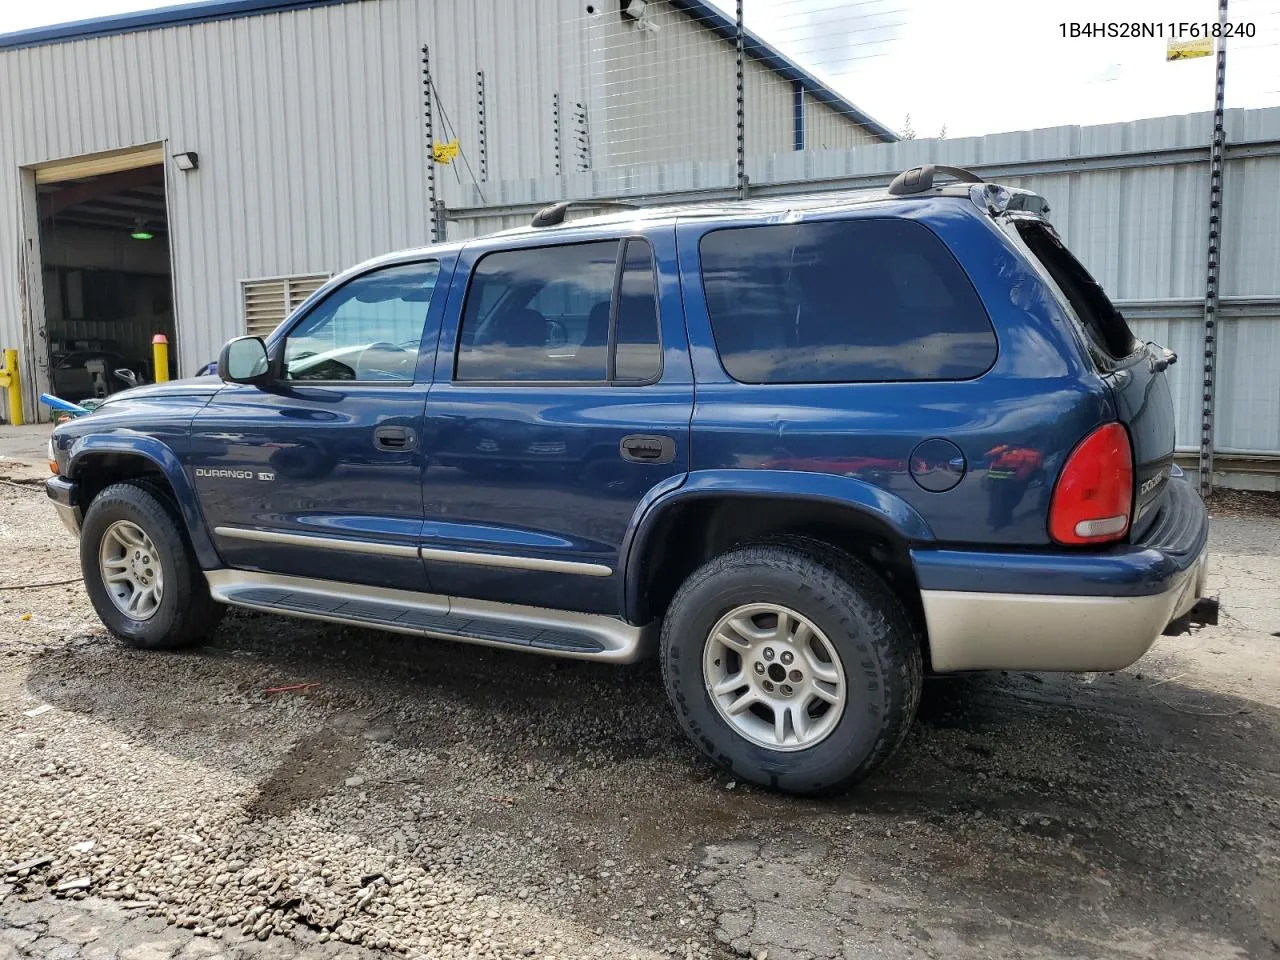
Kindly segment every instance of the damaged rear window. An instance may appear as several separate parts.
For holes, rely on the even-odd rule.
[[[1016,227],[1021,238],[1041,264],[1077,317],[1083,332],[1096,359],[1118,360],[1133,354],[1139,345],[1126,320],[1110,300],[1101,286],[1063,243],[1051,226],[1040,220],[1017,221]]]

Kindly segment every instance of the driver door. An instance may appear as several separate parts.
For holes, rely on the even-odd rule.
[[[278,372],[275,382],[264,388],[231,383],[194,420],[189,471],[220,555],[228,567],[412,590],[429,589],[418,551],[422,533],[423,418],[444,297],[434,293],[446,287],[453,264],[434,259],[383,267],[360,275],[333,289],[273,336],[269,347]]]

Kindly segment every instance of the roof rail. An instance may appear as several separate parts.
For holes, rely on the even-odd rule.
[[[957,180],[972,183],[984,183],[983,179],[970,171],[957,167],[942,165],[927,164],[922,166],[914,167],[904,171],[894,178],[888,188],[889,195],[903,196],[926,192],[933,187],[935,174],[940,173],[949,175]]]
[[[542,208],[536,213],[531,222],[531,226],[538,228],[554,226],[562,224],[568,211],[572,208],[580,206],[593,207],[611,207],[633,209],[641,205],[629,201],[611,200],[569,200],[555,203]]]

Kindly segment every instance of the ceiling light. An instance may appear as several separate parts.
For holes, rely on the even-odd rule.
[[[153,233],[147,230],[145,221],[139,218],[135,222],[134,228],[130,235],[132,239],[145,241],[153,239]]]
[[[198,154],[194,152],[183,152],[172,155],[178,169],[182,171],[187,172],[198,169],[199,165]]]

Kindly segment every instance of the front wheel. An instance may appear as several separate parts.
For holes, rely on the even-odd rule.
[[[796,794],[837,793],[864,778],[891,754],[907,733],[919,700],[922,671],[921,649],[901,602],[879,578],[855,558],[813,541],[798,539],[738,548],[713,560],[694,572],[678,591],[663,622],[662,661],[665,685],[682,727],[698,747],[717,764],[750,781]]]
[[[112,634],[129,646],[148,649],[174,649],[198,643],[215,628],[226,608],[212,600],[204,577],[196,561],[175,506],[164,496],[145,484],[125,482],[108,487],[93,500],[87,512],[81,534],[80,553],[86,591],[100,619]]]

